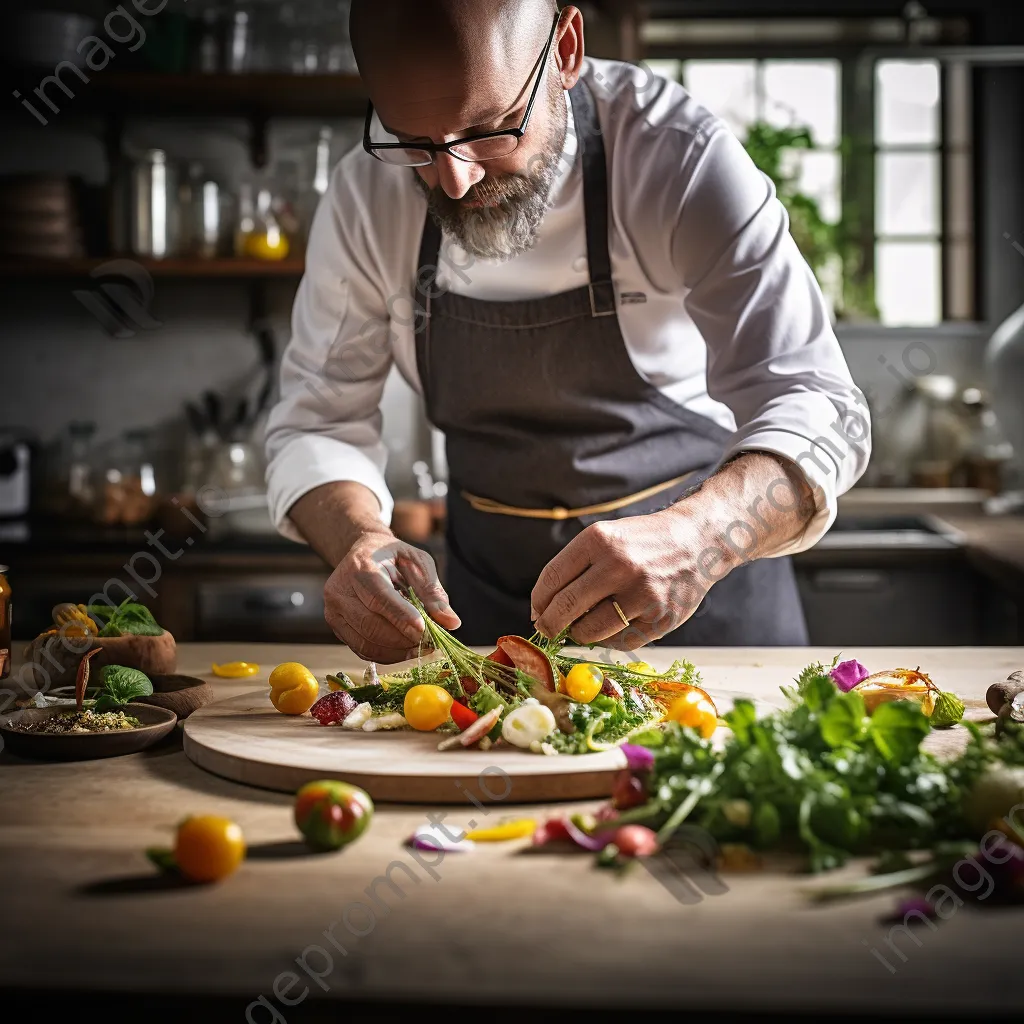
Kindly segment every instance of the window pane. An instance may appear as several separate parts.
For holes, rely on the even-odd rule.
[[[642,62],[652,73],[676,82],[682,82],[682,60],[660,59],[647,59]]]
[[[840,220],[841,206],[840,196],[841,160],[839,152],[803,151],[792,151],[798,166],[798,184],[801,192],[817,201],[823,218],[830,223],[836,223]]]
[[[686,62],[684,66],[684,84],[699,102],[725,121],[736,134],[744,136],[748,125],[757,119],[755,62],[751,60],[737,61],[697,60]]]
[[[816,146],[829,147],[839,144],[839,66],[837,61],[789,61],[765,60],[764,65],[764,92],[766,101],[765,118],[776,127],[800,126],[810,128]]]
[[[876,119],[879,145],[924,144],[939,144],[939,109],[940,83],[938,62],[933,61],[879,61],[876,67],[877,98]]]
[[[879,153],[876,158],[877,234],[915,235],[939,233],[940,208],[938,183],[939,175],[939,157],[937,153]]]
[[[937,324],[941,319],[941,246],[937,240],[917,242],[878,242],[876,246],[876,298],[882,324],[889,325],[916,326]]]

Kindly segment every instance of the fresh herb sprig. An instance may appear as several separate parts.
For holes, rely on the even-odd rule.
[[[431,618],[425,607],[411,588],[406,598],[422,616],[425,626],[421,652],[436,651],[456,682],[459,682],[459,692],[462,692],[460,680],[467,677],[480,685],[487,684],[504,693],[507,697],[520,698],[528,695],[530,682],[529,678],[517,670],[490,660],[469,648]]]

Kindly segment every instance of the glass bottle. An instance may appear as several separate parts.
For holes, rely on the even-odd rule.
[[[971,431],[964,455],[965,486],[982,489],[994,496],[1003,489],[1004,469],[1013,457],[1013,448],[1001,430],[995,411],[989,406],[987,398],[980,390],[972,388],[964,392],[962,398],[971,422]]]

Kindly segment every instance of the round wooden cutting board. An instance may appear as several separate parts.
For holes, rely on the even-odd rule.
[[[621,750],[574,756],[542,756],[503,745],[486,752],[466,750],[437,751],[440,734],[405,731],[368,733],[321,726],[310,715],[286,716],[275,710],[265,689],[208,705],[194,712],[184,723],[184,746],[187,756],[203,769],[232,780],[262,788],[293,792],[307,782],[325,778],[341,779],[365,789],[374,800],[386,802],[445,804],[539,802],[598,798],[609,795],[616,772],[626,764]]]

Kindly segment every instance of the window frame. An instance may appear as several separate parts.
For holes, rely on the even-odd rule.
[[[839,61],[840,105],[840,202],[842,219],[860,255],[857,266],[844,267],[843,289],[868,289],[875,304],[875,245],[887,236],[878,231],[876,197],[878,139],[876,119],[876,63],[890,59],[916,59],[908,53],[907,39],[892,37],[880,40],[871,25],[882,26],[878,19],[815,19],[816,26],[832,25],[834,42],[810,37],[803,42],[781,43],[772,31],[765,31],[763,41],[751,42],[758,26],[771,27],[772,20],[754,18],[723,27],[721,36],[735,35],[737,41],[704,41],[715,33],[697,32],[697,23],[689,23],[697,35],[692,41],[642,43],[643,60],[754,60],[759,65],[768,60],[830,59]],[[940,322],[979,322],[977,278],[979,265],[975,223],[976,197],[973,189],[974,163],[977,141],[974,135],[972,81],[969,64],[940,62],[939,133],[936,145],[926,148],[939,154],[939,219],[937,239],[940,247]],[[969,27],[960,19],[936,22],[936,36],[928,43],[969,42]],[[890,330],[879,318],[868,322]],[[917,59],[930,59],[926,48]],[[705,19],[700,24],[718,23],[718,19]],[[882,146],[881,151],[895,151],[898,147]],[[955,230],[950,229],[955,215],[959,219]]]

